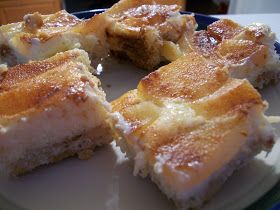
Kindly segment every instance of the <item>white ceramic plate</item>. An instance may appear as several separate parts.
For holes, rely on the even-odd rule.
[[[75,158],[71,158],[50,166],[45,166],[38,169],[27,175],[14,179],[0,178],[0,206],[6,209],[51,210],[167,210],[171,210],[175,209],[173,203],[166,198],[149,179],[144,179],[132,176],[132,165],[116,147],[114,143],[96,150],[94,155],[89,161],[82,161]],[[204,209],[219,210],[237,210],[242,209],[254,202],[268,191],[279,180],[280,160],[280,144],[278,143],[267,157],[264,152],[258,156],[248,165],[233,175],[226,183],[222,190],[206,205]],[[135,88],[138,82],[147,72],[136,68],[131,65],[123,63],[119,63],[113,60],[103,62],[103,72],[100,77],[103,87],[107,94],[109,100],[115,99],[126,91]],[[271,104],[267,114],[276,115],[280,115],[280,100],[279,96],[280,84],[266,88],[262,92],[264,97]]]

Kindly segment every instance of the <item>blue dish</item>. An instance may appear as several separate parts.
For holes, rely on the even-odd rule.
[[[248,210],[280,210],[280,181],[279,183],[275,185],[272,189],[261,198],[253,204],[247,208],[245,209]],[[216,21],[220,19],[213,17],[201,14],[194,14],[196,20],[198,24],[198,30],[206,29],[207,26]],[[86,19],[90,18],[96,14],[98,14],[105,11],[105,9],[97,9],[95,10],[91,10],[72,13],[74,15],[82,19]],[[280,45],[277,41],[274,46],[277,53],[280,54]],[[193,13],[183,11],[182,14],[191,14]]]

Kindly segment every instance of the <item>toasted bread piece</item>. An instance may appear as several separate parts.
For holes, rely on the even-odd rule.
[[[139,174],[144,177],[148,175],[168,197],[173,200],[178,207],[184,209],[198,208],[214,194],[234,171],[246,163],[262,150],[269,151],[274,144],[274,137],[273,130],[264,114],[267,104],[262,100],[260,95],[250,84],[247,80],[230,78],[225,67],[221,68],[198,53],[190,53],[151,73],[140,81],[137,89],[128,92],[118,99],[112,102],[116,122],[115,128],[117,143],[128,156],[134,160],[134,175]]]
[[[167,1],[143,0],[138,1],[130,0],[121,0],[111,8],[102,14],[100,16],[99,21],[103,21],[101,25],[105,26],[106,38],[110,52],[119,57],[131,60],[136,65],[145,69],[152,69],[162,61],[169,61],[174,59],[174,53],[180,54],[180,51],[176,43],[183,34],[191,31],[193,33],[197,25],[193,16],[191,15],[181,15],[179,12],[180,6],[171,4]]]
[[[15,175],[22,174],[31,170],[38,166],[53,163],[67,157],[78,154],[81,159],[89,158],[95,146],[105,144],[111,141],[111,136],[108,122],[110,111],[110,105],[106,101],[105,94],[100,88],[100,81],[89,72],[90,62],[87,53],[82,50],[76,49],[60,53],[49,59],[41,61],[36,61],[26,64],[17,65],[8,69],[2,76],[0,88],[0,172]]]
[[[226,66],[228,69],[231,76],[235,78],[245,78],[249,80],[253,86],[260,88],[267,84],[278,81],[280,74],[280,65],[279,56],[276,54],[274,45],[275,41],[275,35],[267,25],[257,23],[244,27],[242,27],[231,20],[223,19],[210,24],[207,28],[207,30],[198,31],[191,35],[186,36],[179,41],[180,47],[186,53],[195,51],[206,57],[211,59],[219,65]]]
[[[81,20],[63,10],[56,13],[48,15],[42,15],[37,13],[25,15],[23,22],[14,23],[6,25],[0,26],[0,35],[1,39],[0,44],[0,63],[7,63],[10,67],[21,63],[25,63],[31,60],[40,60],[48,58],[59,52],[63,52],[75,48],[81,48],[87,51],[91,58],[100,57],[106,55],[106,51],[104,46],[102,46],[97,35],[95,25],[89,20]]]

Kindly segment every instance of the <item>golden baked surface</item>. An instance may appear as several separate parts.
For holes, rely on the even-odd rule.
[[[20,82],[27,80],[45,72],[56,67],[61,66],[66,63],[78,57],[80,53],[76,52],[71,52],[73,53],[65,53],[65,54],[58,57],[48,59],[43,61],[33,62],[26,64],[18,65],[14,67],[9,68],[4,77],[1,81],[0,86],[0,90],[2,91],[6,91],[12,88]]]
[[[158,5],[156,4],[152,5],[146,4],[133,8],[131,8],[123,12],[122,12],[110,15],[118,21],[116,22],[121,22],[124,24],[128,26],[133,27],[140,29],[142,26],[147,25],[153,26],[158,25],[158,26],[166,21],[167,17],[172,15],[172,13],[179,11],[180,7],[177,5]]]
[[[206,30],[202,30],[197,32],[192,36],[190,36],[190,46],[194,51],[198,52],[207,57],[211,57],[215,62],[215,59],[227,60],[234,63],[242,62],[243,59],[250,57],[255,51],[260,50],[264,50],[269,46],[265,46],[257,40],[265,35],[260,32],[250,31],[245,28],[240,26],[236,23],[230,20],[226,19],[221,19],[209,25]],[[250,36],[238,38],[236,37],[243,32],[246,34],[250,34]],[[235,55],[235,60],[230,58]],[[219,53],[223,51],[225,53]]]
[[[4,74],[0,84],[0,116],[2,121],[6,118],[11,118],[19,116],[23,114],[27,115],[36,112],[41,112],[48,107],[54,106],[67,99],[71,99],[76,102],[82,101],[87,99],[85,92],[85,85],[89,82],[87,77],[81,77],[79,70],[83,71],[84,66],[88,63],[83,64],[79,63],[84,59],[79,49],[62,53],[45,60],[18,65],[10,68]],[[91,84],[97,87],[101,83],[96,77],[91,77]],[[100,97],[104,99],[104,95]]]
[[[212,116],[212,117],[235,112],[244,114],[253,107],[259,107],[261,110],[264,106],[260,94],[245,80],[230,79],[226,68],[221,68],[199,54],[191,53],[189,55],[183,56],[177,60],[151,73],[140,81],[136,90],[130,91],[118,99],[112,102],[114,110],[119,112],[125,116],[125,119],[132,123],[142,123],[143,119],[135,119],[138,108],[135,113],[132,111],[134,107],[140,108],[142,103],[149,103],[158,108],[164,107],[164,103],[184,104],[184,106],[193,108],[199,116],[201,113],[203,117]],[[139,116],[145,118],[145,109],[143,108],[143,115]],[[147,111],[148,115],[152,113]],[[138,129],[137,126],[132,128]]]

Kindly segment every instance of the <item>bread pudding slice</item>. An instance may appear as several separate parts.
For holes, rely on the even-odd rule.
[[[11,66],[22,63],[26,63],[31,60],[40,60],[48,58],[59,52],[63,52],[75,48],[81,48],[87,51],[91,58],[100,57],[107,53],[105,49],[100,43],[97,32],[95,35],[96,27],[92,21],[88,20],[81,20],[63,10],[56,13],[48,15],[42,15],[38,13],[24,15],[23,22],[14,23],[6,25],[0,26],[0,62],[5,63]]]
[[[134,175],[139,174],[144,177],[148,175],[168,197],[173,200],[179,209],[191,209],[200,207],[206,201],[218,190],[232,173],[245,164],[261,151],[270,151],[274,143],[274,135],[272,127],[264,114],[267,104],[247,80],[230,78],[226,68],[218,66],[201,55],[196,53],[190,53],[151,73],[140,81],[137,89],[128,92],[118,99],[112,102],[113,110],[115,114],[115,133],[117,143],[122,149],[134,162]]]
[[[197,31],[192,35],[186,36],[179,41],[181,48],[186,53],[192,52],[194,51],[199,53],[206,57],[211,59],[219,65],[226,66],[229,70],[230,75],[235,78],[245,78],[249,80],[253,86],[261,89],[264,85],[278,81],[280,74],[280,66],[279,55],[276,53],[274,45],[276,39],[275,35],[267,25],[257,23],[244,27],[241,26],[231,20],[223,19],[210,24],[207,28],[207,30]]]
[[[12,67],[3,72],[2,79],[0,85],[0,171],[7,174],[18,175],[22,174],[42,165],[53,163],[70,156],[78,155],[82,160],[90,157],[94,147],[111,142],[111,136],[108,121],[110,113],[110,105],[106,101],[105,94],[100,87],[100,81],[89,72],[90,62],[86,51],[75,49],[64,53],[60,53],[49,59],[41,61],[35,61],[27,64],[23,64]]]
[[[129,0],[121,0],[111,8],[99,16],[103,16],[98,21],[103,21],[101,25],[105,26],[105,34],[109,49],[112,54],[118,57],[128,59],[139,67],[146,69],[152,69],[158,65],[162,61],[171,60],[180,55],[175,55],[180,53],[178,46],[176,43],[184,33],[193,32],[197,25],[193,16],[191,15],[181,15],[179,11],[180,7],[167,1],[153,0],[143,0],[139,1]]]

